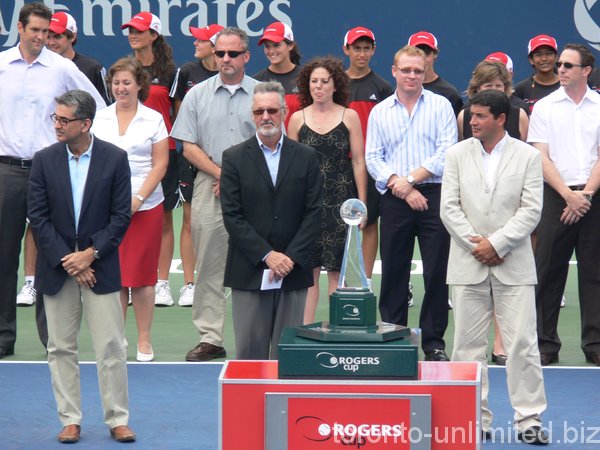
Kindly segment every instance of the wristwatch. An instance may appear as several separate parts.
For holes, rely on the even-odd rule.
[[[93,246],[91,246],[91,247],[93,251],[93,255],[96,260],[98,260],[100,259],[100,255],[98,250]]]
[[[407,182],[412,186],[414,186],[416,180],[415,179],[410,173],[406,178],[407,178]]]

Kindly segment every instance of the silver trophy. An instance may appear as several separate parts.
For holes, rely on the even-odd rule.
[[[345,201],[340,208],[340,215],[342,219],[348,226],[345,248],[339,277],[338,289],[347,288],[365,289],[370,290],[367,279],[363,258],[359,225],[367,220],[367,209],[364,203],[360,199],[353,198]]]

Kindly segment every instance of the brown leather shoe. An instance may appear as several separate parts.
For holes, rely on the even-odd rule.
[[[62,443],[75,443],[79,441],[80,437],[80,426],[76,424],[71,424],[65,426],[58,436],[58,441]]]
[[[189,351],[186,355],[186,361],[193,362],[198,362],[209,361],[213,359],[226,357],[226,352],[224,348],[205,342],[201,342],[193,349]]]
[[[134,442],[136,439],[136,435],[128,426],[124,425],[120,425],[115,427],[110,430],[111,437],[118,442]]]

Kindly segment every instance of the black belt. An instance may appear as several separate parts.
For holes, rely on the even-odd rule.
[[[23,159],[15,158],[8,156],[0,156],[0,163],[6,164],[12,166],[17,166],[23,168],[31,168],[32,164],[32,160],[30,159]]]
[[[433,192],[441,190],[441,183],[425,183],[421,184],[414,184],[416,185],[412,186],[421,192]]]

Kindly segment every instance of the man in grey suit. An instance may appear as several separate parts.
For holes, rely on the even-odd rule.
[[[540,219],[542,203],[542,170],[540,154],[532,147],[509,136],[504,128],[510,109],[510,101],[503,92],[488,89],[471,98],[471,126],[474,136],[448,149],[442,185],[440,216],[451,237],[447,282],[452,285],[455,325],[455,337],[452,361],[479,361],[483,364],[482,383],[482,433],[485,438],[491,437],[492,412],[488,408],[487,348],[489,328],[495,311],[508,355],[506,367],[509,395],[514,411],[514,425],[522,441],[532,444],[548,444],[548,435],[543,429],[540,415],[546,407],[543,377],[537,345],[535,297],[536,272],[530,236]]]
[[[232,311],[237,359],[276,359],[278,342],[284,328],[302,325],[307,289],[313,284],[312,269],[312,256],[320,225],[323,185],[314,149],[289,139],[282,132],[282,125],[287,112],[282,84],[276,82],[266,82],[255,85],[252,103],[252,112],[257,130],[256,135],[223,153],[220,186],[223,221],[229,235],[229,246],[225,271],[225,285],[232,287]]]

